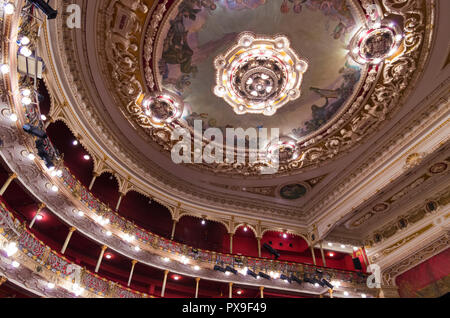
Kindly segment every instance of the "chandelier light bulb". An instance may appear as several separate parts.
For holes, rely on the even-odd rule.
[[[23,45],[28,45],[30,43],[30,39],[26,36],[23,36],[20,40],[20,44]]]
[[[18,268],[20,265],[17,261],[13,261],[12,264],[12,265],[14,268]]]
[[[22,90],[22,95],[25,97],[29,97],[31,94],[31,90],[29,89],[26,89]]]
[[[26,56],[24,57],[28,57],[32,55],[32,51],[27,47],[26,46],[22,46],[19,51],[21,55]]]
[[[0,70],[2,74],[6,74],[9,73],[10,69],[9,65],[5,64],[3,64],[0,66]]]
[[[4,12],[6,15],[10,15],[14,13],[15,9],[15,6],[11,3],[6,3],[4,7]]]
[[[23,97],[22,100],[21,100],[24,105],[30,105],[32,102],[31,98],[27,97]]]

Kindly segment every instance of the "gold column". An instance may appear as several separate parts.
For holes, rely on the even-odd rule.
[[[232,254],[233,252],[233,235],[234,235],[233,233],[229,233],[230,237],[230,252],[228,253]]]
[[[262,258],[260,257],[262,257],[261,254],[262,256],[261,251],[261,238],[257,238],[258,250],[258,257]]]
[[[264,286],[260,286],[259,288],[260,290],[260,294],[261,298],[264,298],[264,292],[263,294]]]
[[[195,298],[198,298],[199,284],[200,278],[198,277],[195,278],[196,282],[196,285]]]
[[[17,174],[15,173],[13,173],[9,175],[9,177],[4,184],[0,190],[0,194],[2,197],[13,180],[17,178]]]
[[[165,292],[166,285],[167,281],[167,277],[169,272],[170,271],[166,270],[164,272],[163,286],[162,287],[161,296],[163,299]]]
[[[102,261],[104,253],[107,248],[107,246],[105,245],[103,246],[102,247],[101,252],[99,256],[95,270],[95,274],[96,272],[97,274],[100,267],[100,265]]]
[[[30,230],[33,227],[36,220],[38,216],[41,211],[46,205],[44,203],[40,203],[38,207],[38,210],[32,220],[29,226]]]
[[[130,286],[134,271],[135,266],[137,262],[137,260],[132,260],[132,267],[130,273],[128,282],[127,286],[129,287]]]
[[[231,282],[229,282],[229,298],[232,298],[232,294],[233,288],[232,290],[233,283]]]
[[[7,283],[7,278],[2,276],[0,276],[0,286],[2,286],[6,281]]]
[[[175,239],[174,238],[176,227],[177,222],[178,222],[177,220],[173,220],[173,223],[171,235],[171,240]]]
[[[323,249],[322,242],[321,240],[320,244],[321,256],[322,256],[323,266],[326,267],[326,261]]]
[[[333,289],[330,288],[328,291],[329,291],[330,297],[331,298],[333,298]]]
[[[314,248],[313,246],[310,246],[311,251],[313,260],[313,264],[316,265],[316,261],[315,257]]]
[[[94,173],[93,175],[93,179],[92,177],[91,182],[88,189],[90,190],[88,191],[91,191],[95,182],[97,177],[99,176],[98,173]]]
[[[77,231],[75,227],[71,227],[67,236],[64,244],[61,250],[61,254],[64,254],[66,250],[72,236],[73,232]]]
[[[121,192],[116,206],[115,211],[118,211],[122,200],[124,196],[123,192],[122,194]]]

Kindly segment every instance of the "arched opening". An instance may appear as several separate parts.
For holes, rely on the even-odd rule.
[[[64,164],[70,171],[85,187],[89,187],[93,173],[93,166],[94,166],[92,158],[86,160],[84,156],[89,155],[86,151],[80,144],[74,145],[73,142],[77,139],[63,121],[57,121],[49,126],[46,131],[50,139],[54,146],[64,158]]]
[[[313,264],[312,257],[309,251],[308,244],[305,239],[297,235],[280,232],[272,231],[268,231],[264,233],[261,241],[262,251],[262,257],[271,258],[275,257],[262,245],[267,244],[279,252],[280,256],[278,260]]]
[[[235,254],[253,257],[258,257],[258,246],[257,240],[255,234],[252,229],[245,225],[241,225],[236,231],[233,237],[233,254]]]
[[[91,193],[101,201],[109,206],[114,211],[120,196],[119,191],[119,187],[117,181],[113,175],[109,172],[106,172],[99,176],[98,176],[92,188]]]
[[[172,220],[170,212],[168,208],[149,198],[140,193],[133,191],[129,191],[124,197],[119,208],[119,214],[124,217],[135,222],[135,224],[155,234],[165,237],[170,237],[172,225]]]
[[[181,217],[176,227],[174,239],[175,240],[181,243],[189,245],[197,248],[219,252],[228,252],[228,250],[224,248],[223,243],[224,237],[228,237],[227,230],[222,223],[209,220],[205,220],[204,224],[202,224],[202,220],[198,218],[186,215]]]

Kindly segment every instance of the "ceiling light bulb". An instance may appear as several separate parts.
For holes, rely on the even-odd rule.
[[[341,248],[345,248],[346,246],[343,244],[341,244]]]
[[[353,247],[353,251],[357,251],[359,249],[357,247]]]
[[[11,3],[7,3],[6,5],[5,3],[4,9],[4,13],[7,15],[13,14],[15,10],[15,6]]]
[[[171,260],[167,257],[166,257],[162,259],[164,260],[163,261],[167,263],[168,262]]]
[[[195,267],[194,265],[194,270],[198,271],[200,268],[197,264]]]
[[[283,235],[283,238],[287,238],[287,234],[285,232]]]
[[[320,286],[318,285],[320,284],[316,283],[314,285],[316,288]]]
[[[179,280],[179,278],[181,277],[177,276],[172,277],[175,279],[173,280]]]
[[[135,248],[135,251],[139,252],[137,251],[140,251],[140,247],[139,246],[135,246],[134,250]]]
[[[403,39],[403,35],[399,34],[398,33],[395,37],[396,42],[397,41],[401,41]]]
[[[43,216],[40,214],[38,214],[36,218],[38,219],[36,220],[40,220],[39,221],[43,219]]]
[[[228,272],[225,272],[225,275],[228,276],[230,275],[230,272],[226,271]]]
[[[30,43],[30,39],[26,36],[23,36],[20,40],[20,44],[24,45],[28,45]]]
[[[10,119],[12,122],[16,122],[18,119],[18,118],[17,114],[14,113],[10,115]]]
[[[333,246],[333,244],[329,242],[328,245],[328,246],[332,247],[330,246]]]
[[[242,294],[242,292],[240,289],[238,292],[237,290],[237,294],[240,294],[238,295]]]
[[[23,97],[22,100],[21,100],[24,105],[30,105],[32,102],[31,98],[27,97]]]
[[[334,253],[329,253],[329,256],[332,257],[334,256]]]
[[[348,296],[349,294],[346,290],[344,293],[345,296]]]
[[[366,294],[361,294],[362,299],[363,298],[366,298]]]
[[[6,74],[9,73],[10,69],[9,65],[5,64],[3,64],[0,66],[0,70],[2,74]]]
[[[90,156],[88,155],[84,155],[84,157],[82,157],[86,160],[89,160],[90,158]]]
[[[78,141],[76,140],[75,140],[71,143],[75,146],[79,145],[78,144]]]
[[[107,259],[111,259],[112,256],[109,254],[107,254],[106,257]]]
[[[245,226],[243,230],[245,231],[243,232],[245,232],[249,231],[248,230],[247,226],[246,228]]]
[[[13,261],[12,264],[12,265],[14,268],[18,268],[20,265],[17,261]]]
[[[83,217],[84,216],[84,212],[82,211],[78,211],[78,216]]]
[[[55,284],[53,283],[48,283],[47,286],[49,289],[53,289],[55,286]]]
[[[9,243],[6,247],[5,250],[8,256],[8,257],[13,256],[16,252],[17,254],[18,249],[16,243],[12,242],[13,243]]]
[[[29,89],[25,89],[22,91],[22,95],[26,97],[29,97],[31,94],[31,90]]]
[[[51,189],[53,192],[58,192],[58,187],[55,185],[53,185]]]
[[[30,161],[33,161],[35,159],[35,155],[33,153],[29,153],[31,154],[27,154],[29,155],[27,156]]]
[[[47,119],[47,117],[46,116],[42,114],[41,116],[41,120],[44,121],[48,120]]]
[[[205,225],[206,223],[205,219],[204,221],[203,219],[201,222],[202,225]]]
[[[19,51],[21,55],[26,56],[24,57],[28,57],[32,55],[32,51],[27,47],[26,46],[22,46]]]
[[[112,236],[112,232],[111,231],[107,231],[106,234],[108,236]]]
[[[62,176],[63,171],[62,170],[58,170],[56,173],[57,176],[60,177]]]

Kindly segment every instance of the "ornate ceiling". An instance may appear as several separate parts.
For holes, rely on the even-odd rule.
[[[443,71],[443,58],[430,60],[431,49],[445,44],[435,29],[436,13],[434,1],[378,1],[381,12],[372,12],[372,1],[306,1],[302,3],[286,1],[151,1],[142,0],[79,1],[83,11],[87,13],[82,29],[68,29],[63,18],[47,23],[42,44],[42,54],[48,68],[46,83],[52,95],[51,119],[65,121],[95,161],[95,174],[113,170],[120,180],[120,193],[136,190],[172,207],[178,207],[185,213],[226,218],[232,215],[249,220],[261,219],[277,226],[307,233],[317,229],[320,237],[330,232],[334,223],[345,219],[368,199],[383,202],[378,193],[390,182],[404,177],[397,167],[410,153],[396,149],[420,149],[427,156],[440,147],[445,138],[437,137],[435,123],[445,117],[448,77],[427,77],[427,70]],[[195,120],[200,120],[204,128],[218,128],[221,132],[228,128],[280,128],[280,143],[265,145],[267,152],[280,151],[279,170],[274,174],[261,174],[261,169],[268,161],[176,164],[172,161],[170,151],[177,141],[171,139],[172,131],[180,126],[192,131]],[[287,100],[275,111],[254,113],[231,108],[230,101],[217,94],[218,57],[225,56],[237,45],[241,32],[251,32],[255,38],[274,39],[271,50],[285,54],[281,49],[292,49],[291,60],[286,59],[255,66],[258,61],[241,56],[233,74],[246,79],[241,91],[265,101],[271,90],[284,89],[289,74],[299,81],[294,84],[299,94]],[[283,48],[277,48],[276,38],[286,39]],[[230,76],[230,87],[241,82]],[[253,81],[264,84],[259,93]],[[60,1],[60,11],[70,1]],[[264,72],[253,72],[252,68],[264,68]],[[305,68],[295,66],[303,59]],[[202,139],[201,150],[209,143]]]

